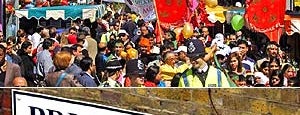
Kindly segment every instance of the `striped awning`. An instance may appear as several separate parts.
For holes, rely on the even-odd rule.
[[[83,19],[91,19],[91,21],[96,19],[97,18],[102,16],[105,11],[105,9],[104,5],[77,5],[75,6],[59,6],[47,7],[43,7],[27,9],[16,10],[16,11],[15,15],[19,18],[26,17],[27,19],[34,18],[39,19],[43,18],[47,19],[52,18],[56,20],[60,18],[64,20],[69,18],[74,20],[78,18]]]

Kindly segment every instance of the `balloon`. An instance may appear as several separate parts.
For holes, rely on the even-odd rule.
[[[218,0],[205,0],[205,4],[210,7],[216,7],[218,4]]]
[[[184,38],[190,38],[193,34],[193,27],[191,23],[185,23],[182,31]]]
[[[177,28],[176,28],[173,30],[176,34],[176,39],[177,41],[181,38],[179,38],[181,33],[183,29],[183,27],[179,27]]]
[[[241,29],[244,25],[244,18],[240,15],[237,15],[233,16],[233,17],[231,21],[231,24],[234,30],[237,31]]]

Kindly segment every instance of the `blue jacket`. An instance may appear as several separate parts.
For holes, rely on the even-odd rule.
[[[92,76],[85,72],[82,72],[80,77],[79,75],[77,78],[80,83],[81,84],[85,87],[97,87],[97,86],[93,78],[92,77]]]

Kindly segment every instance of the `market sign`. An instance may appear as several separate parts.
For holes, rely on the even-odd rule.
[[[24,91],[12,89],[12,115],[126,115],[133,114],[142,115],[147,113],[145,113],[137,112],[109,106],[103,105],[87,102],[75,100],[59,97],[48,95]]]

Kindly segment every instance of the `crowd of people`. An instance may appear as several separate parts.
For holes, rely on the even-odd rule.
[[[274,41],[267,42],[263,45],[258,45],[252,38],[241,31],[234,33],[227,34],[223,33],[218,33],[212,38],[208,28],[204,26],[199,27],[195,27],[193,36],[180,40],[175,38],[179,36],[171,29],[165,29],[160,42],[157,41],[155,30],[155,22],[138,19],[133,19],[131,13],[119,14],[108,10],[105,15],[94,22],[88,20],[84,20],[73,23],[72,27],[61,33],[57,33],[57,28],[53,27],[42,27],[32,28],[30,31],[22,29],[18,30],[17,36],[9,36],[5,39],[0,35],[0,87],[23,87],[27,86],[32,87],[298,87],[300,84],[300,75],[297,62],[289,56],[278,43]]]

